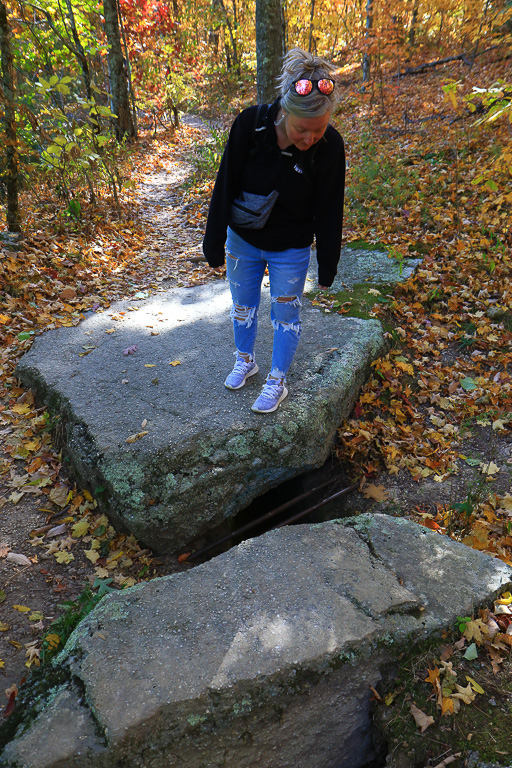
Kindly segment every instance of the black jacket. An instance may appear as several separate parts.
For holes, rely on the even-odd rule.
[[[211,200],[203,246],[205,256],[211,268],[224,264],[224,249],[228,225],[248,243],[263,250],[277,251],[310,246],[316,236],[319,284],[326,286],[332,285],[340,258],[345,178],[345,158],[343,138],[330,124],[322,139],[304,153],[292,145],[285,150],[279,148],[274,124],[279,108],[279,100],[262,110],[264,116],[258,118],[258,124],[266,129],[254,133],[258,107],[254,106],[243,111],[234,121],[220,166]],[[230,211],[233,200],[242,190],[263,195],[269,194],[273,189],[278,189],[279,197],[265,226],[260,230],[251,230],[230,225]]]

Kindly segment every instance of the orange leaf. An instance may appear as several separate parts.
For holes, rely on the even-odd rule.
[[[441,526],[433,520],[430,518],[426,517],[421,521],[421,525],[435,531],[441,530]]]
[[[432,670],[428,669],[428,675],[426,679],[425,677],[425,681],[430,683],[436,687],[436,682],[439,678],[440,674],[440,670],[436,667]]]

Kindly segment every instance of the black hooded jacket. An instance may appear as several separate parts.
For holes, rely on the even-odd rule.
[[[234,120],[220,166],[211,200],[203,246],[205,257],[211,267],[221,266],[224,262],[224,250],[228,225],[248,243],[263,250],[275,251],[308,247],[316,237],[319,285],[332,286],[340,258],[345,178],[345,156],[343,138],[330,124],[320,141],[304,152],[291,145],[284,150],[279,149],[274,123],[280,107],[279,99],[274,104],[261,108],[259,114],[257,105],[245,110]],[[232,201],[243,191],[266,195],[275,189],[279,190],[279,197],[265,226],[260,230],[241,228],[229,223]]]

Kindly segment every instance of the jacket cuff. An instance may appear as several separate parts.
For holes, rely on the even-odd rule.
[[[329,272],[325,272],[319,269],[318,274],[318,284],[327,287],[331,287],[334,281],[336,273]]]

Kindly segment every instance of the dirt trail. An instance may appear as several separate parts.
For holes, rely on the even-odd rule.
[[[29,673],[26,664],[32,658],[36,659],[41,648],[41,640],[51,623],[63,613],[62,602],[76,600],[87,586],[97,577],[98,567],[83,553],[91,548],[91,536],[75,539],[72,534],[73,519],[80,520],[80,510],[73,508],[73,502],[60,506],[51,502],[45,492],[35,486],[32,493],[25,492],[18,501],[13,494],[12,479],[26,477],[26,463],[18,459],[14,464],[14,471],[1,476],[0,497],[8,500],[0,508],[0,710],[6,706],[14,686],[19,685]],[[165,152],[151,158],[152,168],[139,183],[135,202],[147,232],[147,239],[140,255],[142,265],[151,264],[151,278],[136,287],[140,290],[163,290],[174,285],[187,285],[205,281],[210,273],[201,256],[202,226],[186,222],[187,204],[184,200],[183,183],[194,173],[189,158],[195,141],[199,140],[207,128],[197,119],[189,119],[187,123],[188,142],[184,144],[167,146]],[[113,569],[106,574],[109,578],[120,576],[138,579],[141,572],[143,578],[168,573],[181,568],[176,562],[168,563],[154,560],[150,554],[133,545],[129,551],[134,564],[124,569]],[[51,487],[64,491],[64,498],[72,488],[47,435],[45,449],[45,458],[51,468]],[[73,560],[60,563],[55,559],[59,552],[71,552]],[[1,445],[12,435],[12,428],[8,426],[0,431]],[[101,538],[105,543],[113,533],[107,529]],[[150,153],[152,140],[146,139]],[[119,544],[126,549],[126,541]]]

